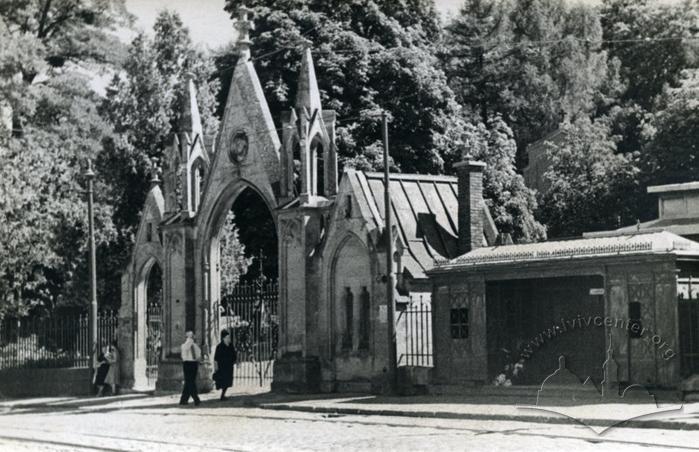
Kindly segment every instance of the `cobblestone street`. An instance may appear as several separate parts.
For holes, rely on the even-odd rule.
[[[695,449],[699,444],[699,431],[615,428],[599,437],[585,427],[508,421],[481,421],[380,416],[344,416],[328,414],[265,410],[208,399],[199,407],[177,407],[175,396],[114,399],[84,399],[67,403],[56,402],[10,407],[5,405],[0,420],[0,450],[49,450],[56,451],[79,450],[131,451],[152,450],[243,450],[483,450],[502,451],[615,450],[680,450]]]

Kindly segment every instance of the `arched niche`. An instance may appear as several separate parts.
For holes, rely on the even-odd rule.
[[[330,318],[332,350],[333,356],[354,354],[369,347],[371,333],[370,324],[372,284],[371,269],[371,261],[368,249],[362,241],[354,234],[349,234],[337,248],[332,261],[330,276],[331,303]]]

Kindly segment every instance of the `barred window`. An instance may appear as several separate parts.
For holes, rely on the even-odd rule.
[[[451,335],[452,339],[463,339],[468,338],[468,308],[452,308],[450,315],[450,325]]]

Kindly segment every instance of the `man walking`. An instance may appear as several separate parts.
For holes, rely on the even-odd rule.
[[[180,405],[187,405],[190,397],[191,396],[194,401],[195,406],[199,406],[200,402],[197,391],[196,382],[199,360],[201,356],[201,350],[194,341],[194,331],[186,331],[186,341],[181,346],[181,356],[183,365],[184,381],[183,391],[180,400]]]

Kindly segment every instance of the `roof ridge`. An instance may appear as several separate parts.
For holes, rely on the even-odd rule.
[[[443,175],[421,174],[417,173],[389,173],[389,179],[394,180],[415,180],[457,182],[458,179],[455,176]],[[384,173],[380,172],[358,170],[361,172],[368,178],[384,178]]]
[[[621,234],[593,237],[582,237],[575,240],[542,242],[484,247],[475,249],[468,253],[453,259],[435,261],[437,266],[446,267],[471,264],[502,263],[514,263],[518,261],[544,260],[596,256],[623,255],[645,253],[688,251],[698,252],[699,244],[667,231],[634,231],[634,234]]]

